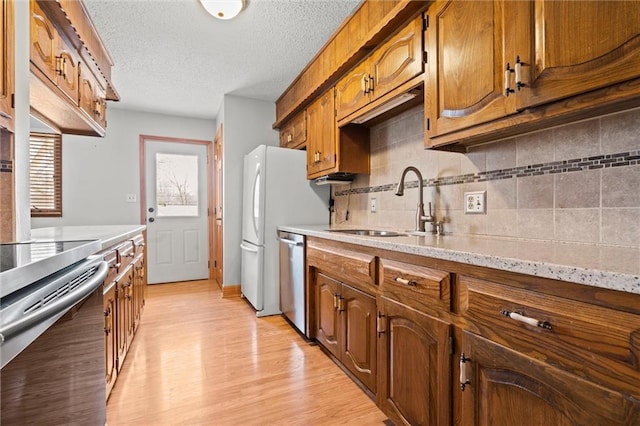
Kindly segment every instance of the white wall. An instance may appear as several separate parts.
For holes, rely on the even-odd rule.
[[[29,1],[18,1],[13,3],[15,8],[15,119],[15,138],[14,142],[15,150],[14,172],[15,180],[15,189],[14,193],[16,210],[16,240],[21,241],[30,239],[30,234],[29,177],[29,58],[30,47],[29,40]]]
[[[223,125],[223,214],[223,286],[240,285],[240,272],[241,256],[240,245],[242,237],[242,195],[243,161],[245,155],[258,145],[279,145],[278,132],[272,129],[272,125],[275,121],[275,103],[251,99],[230,95],[225,95],[217,118]]]
[[[107,134],[104,138],[67,135],[63,135],[63,218],[34,218],[31,222],[33,228],[55,226],[104,224],[140,224],[140,199],[139,138],[140,134],[167,137],[206,140],[213,140],[216,124],[213,120],[194,119],[109,108],[107,115],[108,119]],[[126,202],[126,194],[136,194],[138,200],[134,203]]]

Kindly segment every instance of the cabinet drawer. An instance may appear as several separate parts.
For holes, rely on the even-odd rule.
[[[307,250],[307,258],[308,264],[328,273],[329,275],[342,281],[353,285],[358,288],[371,291],[367,287],[376,286],[376,257],[372,255],[350,250],[350,249],[315,240],[313,241],[308,241]]]
[[[640,393],[640,315],[628,313],[590,304],[461,276],[459,280],[460,287],[461,313],[471,322],[475,332],[498,343],[571,372],[581,377],[605,384],[621,386],[638,397]]]
[[[104,281],[104,286],[105,290],[112,282],[114,282],[120,270],[118,262],[118,258],[116,250],[110,250],[103,253],[103,260],[107,263],[109,268],[106,277]]]
[[[120,271],[122,271],[132,262],[135,255],[134,245],[132,239],[119,245],[116,249],[118,253],[118,261],[120,264]]]
[[[380,280],[381,290],[384,295],[412,307],[420,309],[426,306],[432,307],[435,306],[449,311],[450,306],[450,273],[412,264],[380,258],[381,274]]]
[[[145,242],[142,234],[140,234],[133,237],[132,241],[134,248],[134,258],[136,258],[144,253]]]

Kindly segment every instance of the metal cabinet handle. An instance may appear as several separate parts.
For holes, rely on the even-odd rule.
[[[361,90],[364,94],[368,93],[367,88],[367,76],[363,76],[361,82]]]
[[[504,80],[505,96],[507,96],[508,97],[510,93],[514,93],[516,91],[515,90],[511,88],[510,84],[511,74],[515,71],[511,68],[509,63],[507,63],[505,72],[504,76]]]
[[[463,352],[460,357],[460,375],[459,379],[461,390],[462,391],[464,391],[466,386],[470,384],[472,384],[471,383],[467,376],[466,365],[467,361],[470,361],[470,358],[467,358]]]
[[[278,238],[278,240],[289,245],[298,246],[302,246],[303,244],[303,242],[297,242],[293,240],[284,238]]]
[[[519,90],[526,85],[522,81],[522,66],[527,65],[523,62],[522,62],[519,56],[517,56],[515,66],[515,74],[516,86],[518,90]]]
[[[337,310],[339,305],[339,298],[340,298],[338,294],[334,294],[333,297],[333,308]]]
[[[109,268],[117,269],[120,268],[121,264],[122,263],[116,263],[114,264],[109,266]]]
[[[374,91],[374,81],[373,76],[369,75],[368,80],[368,92],[366,93],[373,93]]]
[[[410,280],[404,279],[400,277],[396,277],[395,280],[397,282],[406,285],[414,287],[417,286],[417,282],[414,280]]]
[[[504,310],[501,311],[502,315],[514,320],[528,324],[535,327],[540,327],[546,329],[552,329],[551,324],[547,321],[541,321],[537,319],[525,316],[523,314],[510,311]]]
[[[132,257],[134,257],[134,253],[126,253],[128,254],[124,255],[124,257],[134,258]]]
[[[379,338],[383,333],[387,332],[386,331],[386,321],[385,316],[383,313],[379,312],[377,315],[376,322],[376,330]]]

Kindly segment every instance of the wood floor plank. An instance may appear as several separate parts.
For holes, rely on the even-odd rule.
[[[222,299],[219,287],[212,281],[194,281],[182,283],[149,286],[147,302],[137,334],[108,402],[107,411],[107,426],[133,425],[382,425],[387,418],[363,392],[319,348],[304,341],[281,316],[258,318],[243,299]]]

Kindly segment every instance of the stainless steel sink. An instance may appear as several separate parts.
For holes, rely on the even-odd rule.
[[[404,236],[405,234],[393,231],[375,230],[351,229],[342,229],[338,230],[328,230],[331,232],[343,233],[348,234],[363,236],[388,237]]]

